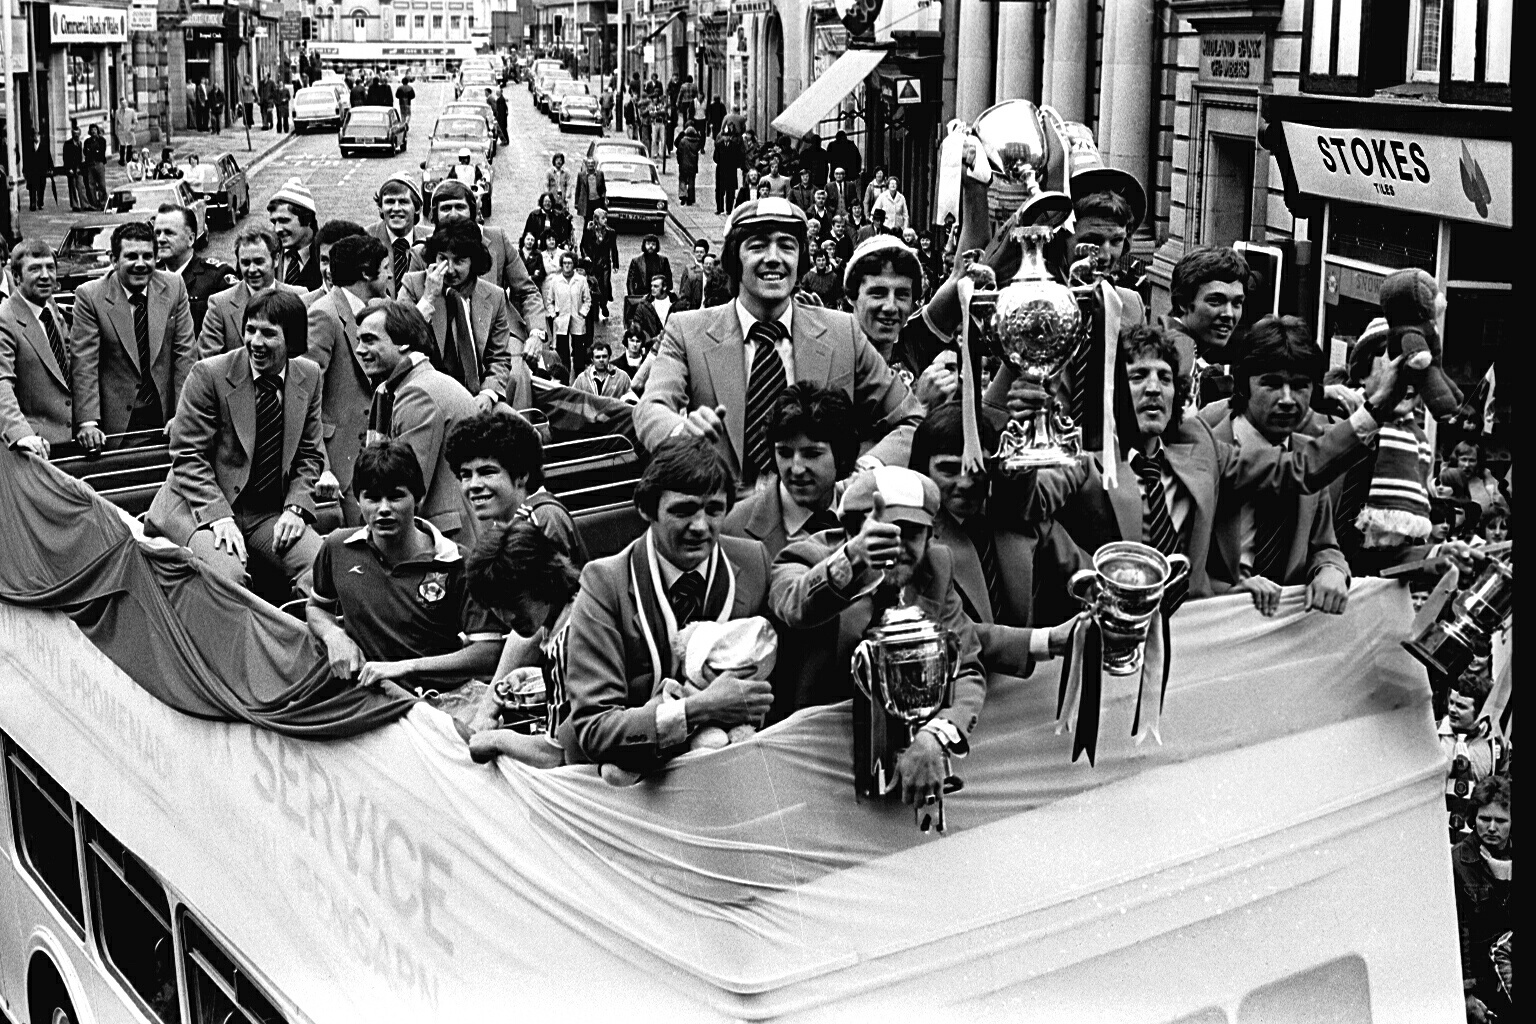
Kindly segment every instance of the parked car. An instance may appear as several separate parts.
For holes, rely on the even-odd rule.
[[[493,161],[499,149],[499,143],[493,108],[484,103],[461,100],[446,105],[439,114],[439,119],[451,116],[473,115],[482,117],[485,121],[490,138],[489,155]]]
[[[530,92],[534,92],[538,79],[542,76],[554,72],[564,72],[569,75],[561,61],[553,58],[540,58],[534,60],[528,69],[526,76]]]
[[[648,157],[628,155],[609,155],[598,159],[597,166],[603,177],[606,188],[608,219],[617,229],[638,224],[646,232],[659,234],[664,230],[668,201],[666,193],[660,184],[656,166]]]
[[[340,154],[345,157],[364,150],[384,152],[392,156],[407,150],[408,125],[393,106],[361,106],[348,111],[338,135]]]
[[[471,153],[471,164],[481,169],[483,182],[479,192],[481,219],[489,218],[492,211],[492,201],[494,170],[485,150],[466,146],[458,142],[437,140],[430,144],[427,159],[421,162],[422,176],[421,189],[427,208],[431,208],[431,195],[459,161],[459,153],[467,147]]]
[[[201,247],[208,242],[208,204],[186,179],[164,180],[151,179],[126,185],[110,194],[106,206],[106,212],[117,214],[131,214],[152,220],[159,206],[168,203],[187,208],[194,213],[197,224],[194,246]]]
[[[591,96],[591,89],[587,82],[573,80],[557,79],[552,84],[548,93],[547,112],[553,122],[558,123],[561,107],[565,98],[569,96],[580,95]]]
[[[294,132],[301,132],[314,127],[330,126],[339,129],[350,104],[347,89],[343,83],[323,83],[298,90],[292,102],[292,119]]]
[[[595,170],[599,161],[608,157],[627,156],[638,156],[648,158],[648,147],[642,142],[620,136],[616,137],[595,139],[589,143],[582,161],[581,174],[590,174]]]
[[[539,78],[534,87],[534,104],[539,111],[547,114],[549,109],[550,93],[556,82],[572,80],[568,72],[562,69],[555,73],[546,73]]]
[[[430,146],[435,149],[439,144],[450,145],[455,150],[463,146],[482,151],[490,161],[495,132],[482,116],[472,113],[467,114],[445,115],[439,117],[432,131]]]
[[[461,73],[455,87],[455,99],[466,92],[478,94],[477,90],[482,90],[486,88],[496,88],[498,84],[496,78],[489,70],[481,69],[471,69]]]
[[[250,189],[246,174],[232,154],[224,153],[211,159],[203,160],[196,164],[184,163],[177,166],[183,178],[205,201],[210,219],[216,215],[227,226],[234,227],[240,218],[250,212]]]
[[[588,94],[572,94],[564,97],[558,118],[558,126],[562,133],[574,130],[594,130],[601,133],[605,128],[598,98]]]

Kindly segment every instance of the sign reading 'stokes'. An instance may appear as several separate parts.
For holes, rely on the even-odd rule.
[[[1502,227],[1512,227],[1512,145],[1507,141],[1318,127],[1287,121],[1284,130],[1299,189],[1305,194]]]

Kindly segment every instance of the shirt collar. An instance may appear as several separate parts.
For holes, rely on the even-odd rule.
[[[656,558],[665,590],[670,590],[672,586],[685,571],[672,563],[657,550]],[[705,575],[704,571],[708,566],[708,558],[701,565],[693,570],[687,570],[697,573],[702,579]]]
[[[1152,451],[1146,456],[1155,461],[1161,462],[1165,456],[1165,446],[1161,437],[1153,438]],[[1142,449],[1132,447],[1126,450],[1124,454],[1126,463],[1131,464],[1134,455]]]
[[[37,305],[23,295],[18,288],[13,293],[18,299],[24,303],[31,312],[34,318],[40,323],[42,314],[45,307]],[[63,325],[58,325],[61,332],[64,328]]]
[[[1275,445],[1264,436],[1246,415],[1233,415],[1232,424],[1234,440],[1240,448],[1256,448]],[[1289,436],[1277,446],[1287,450],[1289,446]]]
[[[747,311],[739,298],[734,301],[734,307],[737,314],[743,339],[748,338],[749,330],[758,319]],[[786,307],[783,313],[777,318],[777,322],[782,325],[786,333],[786,337],[792,337],[792,326],[793,312],[795,304],[793,299]]]
[[[280,381],[285,383],[287,366],[285,362],[284,367],[277,372],[277,376]],[[253,380],[263,376],[256,368],[254,363],[250,363],[251,372]]]
[[[814,513],[810,510],[797,504],[792,498],[781,479],[778,485],[781,508],[781,515],[786,536],[793,536],[799,533]]]
[[[442,534],[434,524],[419,517],[414,520],[416,528],[427,534],[433,542],[432,561],[450,563],[460,561],[462,556],[456,543]],[[369,528],[365,526],[354,531],[344,539],[343,544],[355,546],[369,544]]]

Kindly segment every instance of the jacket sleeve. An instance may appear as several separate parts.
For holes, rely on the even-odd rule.
[[[958,667],[951,704],[939,712],[939,716],[947,719],[968,736],[977,724],[986,696],[987,672],[982,660],[982,646],[975,626],[965,614],[962,603],[952,581],[951,573],[946,569],[941,573],[945,583],[942,621],[945,628],[954,632],[959,642]],[[948,552],[943,553],[947,560]]]
[[[214,464],[221,426],[220,402],[215,382],[207,362],[199,362],[194,367],[180,396],[169,439],[172,463],[168,482],[174,481],[175,489],[189,505],[196,529],[233,515],[230,502],[220,486]]]
[[[513,358],[510,351],[510,329],[509,312],[504,301],[496,301],[486,345],[481,357],[482,367],[482,389],[493,391],[500,399],[506,399],[509,394],[513,369]],[[518,362],[522,362],[519,354]]]
[[[1034,631],[1034,627],[972,622],[981,646],[981,658],[985,671],[1026,678],[1032,674],[1036,663],[1029,653],[1029,646]]]
[[[314,488],[319,475],[328,468],[321,413],[323,380],[320,373],[311,367],[307,367],[310,385],[302,434],[300,438],[290,476],[285,504],[296,505],[315,516]],[[289,366],[292,373],[296,364]]]
[[[202,329],[196,343],[196,359],[204,359],[223,353],[225,344],[224,330],[223,301],[218,295],[211,298],[205,312]]]
[[[637,439],[646,450],[652,450],[681,425],[688,411],[689,393],[689,373],[685,346],[675,319],[669,318],[670,322],[663,333],[641,400],[632,412]]]
[[[913,432],[924,416],[923,408],[906,384],[891,368],[857,327],[850,325],[855,355],[854,399],[856,407],[864,411],[872,436],[880,438],[867,454],[886,465],[905,466],[909,459]]]
[[[7,316],[0,323],[0,442],[9,447],[24,438],[34,435],[34,431],[23,414],[16,393],[17,378],[16,365],[18,348],[21,342],[19,327]]]
[[[82,296],[79,292],[73,311],[74,317],[70,335],[71,384],[75,427],[90,421],[101,422],[101,402],[99,385],[100,327],[94,294],[88,292]]]
[[[884,575],[872,568],[850,579],[847,589],[839,589],[832,579],[833,560],[846,558],[841,544],[833,549],[815,537],[788,544],[776,557],[770,573],[769,605],[773,616],[791,630],[813,628],[832,620],[859,598],[875,589]]]
[[[1338,544],[1333,523],[1334,495],[1331,490],[1324,490],[1319,497],[1310,530],[1307,575],[1309,581],[1325,567],[1332,566],[1342,571],[1347,582],[1351,577],[1350,567]]]
[[[1269,445],[1242,448],[1215,440],[1218,479],[1222,484],[1235,490],[1279,494],[1313,493],[1323,488],[1353,464],[1355,455],[1363,443],[1353,422],[1347,419],[1335,424],[1324,434],[1297,444],[1289,451]],[[1203,423],[1199,427],[1210,433]]]
[[[420,386],[408,386],[400,389],[396,396],[391,419],[397,431],[393,439],[408,444],[414,453],[421,470],[425,492],[430,494],[447,430],[447,423],[438,406]]]
[[[188,293],[184,282],[178,277],[174,277],[174,295],[170,323],[172,350],[172,378],[174,395],[179,395],[198,355]]]

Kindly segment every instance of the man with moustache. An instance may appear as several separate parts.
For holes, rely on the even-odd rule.
[[[318,289],[323,283],[318,257],[316,232],[318,228],[317,206],[312,194],[298,177],[288,179],[267,204],[268,218],[282,251],[277,278],[302,292]]]
[[[785,200],[767,197],[737,207],[728,226],[723,250],[725,270],[737,286],[736,300],[724,306],[679,313],[670,318],[644,393],[634,415],[637,437],[648,450],[677,433],[695,434],[715,443],[733,470],[740,466],[742,488],[747,489],[776,472],[767,429],[775,402],[787,386],[800,381],[837,386],[853,403],[861,440],[872,443],[858,465],[904,464],[923,407],[846,314],[792,302],[801,260],[809,257],[805,214]]]
[[[279,240],[273,232],[263,227],[245,227],[236,235],[234,246],[238,283],[216,293],[209,298],[201,330],[198,335],[197,355],[200,359],[241,348],[243,339],[244,310],[253,297],[272,290],[288,292],[302,297],[303,289],[276,280],[275,275],[279,257]]]
[[[69,344],[75,438],[85,448],[95,450],[106,444],[106,435],[167,430],[175,413],[182,388],[195,358],[194,332],[185,285],[178,275],[154,269],[155,240],[152,228],[145,222],[130,222],[115,228],[110,242],[114,271],[77,289]]]
[[[769,559],[760,543],[719,535],[735,487],[729,469],[711,444],[697,436],[666,438],[656,449],[634,492],[635,505],[650,527],[618,554],[587,563],[570,617],[566,645],[568,715],[557,731],[569,763],[598,763],[618,769],[626,782],[686,750],[690,734],[708,723],[724,728],[760,722],[773,701],[771,682],[720,676],[708,687],[680,701],[659,701],[663,682],[683,675],[672,653],[676,634],[691,622],[739,619],[767,613]]]
[[[392,268],[392,299],[407,274],[426,269],[425,261],[414,247],[430,237],[430,229],[420,223],[422,200],[417,184],[405,172],[396,172],[382,182],[374,196],[381,218],[367,227],[367,233],[381,241],[390,251]]]
[[[478,204],[468,186],[456,181],[443,181],[434,190],[430,200],[431,217],[434,228],[455,221],[467,223],[475,227],[490,258],[490,268],[479,277],[504,290],[511,310],[522,322],[514,320],[510,326],[514,334],[525,339],[534,352],[541,350],[547,339],[545,303],[539,288],[533,281],[513,239],[502,229],[477,223]],[[419,248],[424,264],[432,262],[426,257],[424,241]]]
[[[209,300],[213,295],[230,287],[238,281],[235,269],[225,264],[210,261],[195,253],[196,219],[191,210],[167,203],[159,206],[154,222],[157,261],[160,269],[179,275],[186,286],[195,332],[201,332]]]
[[[311,362],[297,358],[306,348],[306,312],[301,299],[293,292],[268,292],[255,297],[244,309],[243,347],[196,362],[182,392],[171,431],[172,469],[153,500],[146,519],[146,531],[189,548],[211,571],[235,585],[245,584],[248,560],[254,558],[281,571],[301,596],[309,593],[313,561],[322,544],[311,525],[315,518],[314,485],[325,464],[321,410],[321,374]]]
[[[323,378],[321,411],[324,428],[326,463],[315,485],[316,498],[323,501],[340,500],[345,524],[354,525],[362,520],[352,485],[352,472],[367,426],[373,386],[356,355],[359,315],[370,300],[389,297],[389,251],[375,236],[362,234],[345,237],[331,245],[329,256],[331,287],[307,307],[307,357],[319,367]]]
[[[52,445],[72,440],[71,362],[65,340],[66,322],[54,299],[58,283],[54,253],[48,243],[34,237],[18,243],[10,253],[9,268],[15,287],[0,306],[0,444],[48,459]]]

